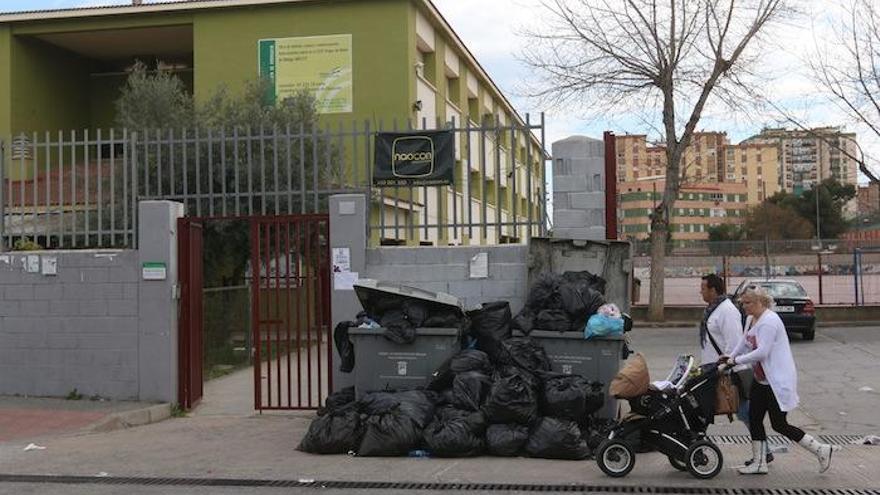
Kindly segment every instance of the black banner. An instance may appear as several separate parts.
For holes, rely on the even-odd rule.
[[[411,186],[437,186],[453,184],[455,159],[454,154],[454,131],[448,130],[439,131],[415,131],[404,133],[377,133],[375,140],[375,162],[373,174],[373,185],[378,187]]]

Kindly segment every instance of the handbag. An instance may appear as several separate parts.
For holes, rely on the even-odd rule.
[[[724,375],[718,378],[716,393],[716,402],[715,415],[735,415],[739,407],[739,394],[736,387],[733,383],[730,375]]]
[[[750,398],[750,392],[754,378],[753,370],[750,366],[745,369],[739,371],[735,371],[732,375],[733,383],[736,387],[739,393],[739,396],[742,401],[748,401]],[[713,337],[711,332],[707,332],[707,335],[714,349],[715,349],[719,356],[723,354]]]
[[[719,377],[716,390],[716,400],[715,415],[734,415],[738,411],[741,393],[740,388],[736,383],[738,380],[738,374],[732,375],[723,375]],[[723,354],[710,332],[706,332],[710,341],[719,356]],[[737,379],[732,378],[736,375]]]

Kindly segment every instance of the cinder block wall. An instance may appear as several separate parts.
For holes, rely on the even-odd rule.
[[[554,186],[553,191],[553,210],[554,224],[552,233],[554,238],[601,240],[605,239],[605,198],[604,141],[580,136],[572,136],[565,139],[554,142],[552,146]]]
[[[23,394],[43,396],[65,396],[75,388],[82,394],[123,399],[138,397],[138,302],[139,272],[137,251],[84,251],[50,251],[23,253],[8,253],[0,255],[0,394]],[[42,264],[47,257],[57,260],[57,275],[42,275]],[[40,273],[30,273],[26,268],[28,259],[37,260]]]
[[[427,290],[447,292],[462,299],[467,310],[478,307],[481,303],[502,300],[509,301],[514,315],[522,308],[526,297],[528,274],[528,246],[516,245],[477,247],[387,247],[366,249],[366,265],[363,277],[399,283]],[[488,278],[470,278],[470,261],[484,251],[488,256]]]

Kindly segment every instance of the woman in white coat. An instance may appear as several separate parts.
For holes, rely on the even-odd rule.
[[[766,462],[767,440],[763,422],[765,416],[769,414],[771,425],[775,431],[787,437],[816,455],[820,465],[820,473],[829,469],[835,447],[821,443],[787,421],[787,413],[798,407],[799,399],[797,392],[797,371],[784,324],[778,315],[768,308],[772,305],[772,299],[763,288],[755,287],[747,289],[741,299],[743,308],[747,315],[745,334],[731,354],[720,358],[732,366],[745,364],[753,367],[754,379],[750,394],[749,427],[752,444],[752,461],[738,471],[742,474],[766,474],[769,470]]]

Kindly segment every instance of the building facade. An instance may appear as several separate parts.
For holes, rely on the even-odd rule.
[[[684,154],[681,165],[682,194],[677,201],[673,216],[672,240],[689,240],[708,239],[708,227],[725,223],[741,224],[747,208],[758,204],[778,191],[778,150],[775,144],[750,143],[730,144],[725,133],[715,132],[697,132]],[[616,136],[618,180],[620,184],[618,211],[622,236],[641,238],[648,236],[650,222],[647,215],[654,200],[659,201],[663,191],[667,163],[666,148],[661,145],[648,145],[645,134]]]
[[[179,76],[197,101],[207,101],[220,87],[235,93],[270,73],[277,102],[293,89],[322,87],[330,73],[339,75],[336,88],[318,99],[322,125],[329,129],[372,128],[445,127],[513,126],[525,123],[430,0],[197,0],[193,1],[0,14],[0,135],[12,142],[12,135],[90,129],[108,129],[114,127],[114,103],[134,61],[161,61],[161,66]],[[461,212],[476,211],[476,218],[498,219],[498,227],[462,233],[461,229],[415,229],[418,238],[404,238],[408,228],[373,241],[438,245],[494,243],[521,239],[525,234],[502,224],[533,222],[544,217],[544,149],[531,132],[457,133],[455,186],[416,188],[411,194],[386,191],[371,210],[372,224],[387,223],[451,225],[466,221]],[[362,158],[347,165],[362,168],[359,177],[368,177],[369,160]],[[7,179],[26,179],[13,170],[8,170]]]
[[[858,164],[852,157],[859,156],[856,133],[846,133],[842,127],[822,127],[808,130],[792,130],[781,128],[765,128],[757,135],[744,141],[750,144],[768,144],[777,146],[779,157],[779,171],[778,182],[781,190],[797,194],[810,189],[818,182],[832,177],[842,184],[857,184]]]
[[[671,225],[671,241],[708,240],[710,227],[724,224],[743,225],[749,206],[747,202],[748,193],[746,184],[739,182],[728,183],[690,183],[682,185],[672,212]],[[650,233],[650,214],[662,199],[665,179],[643,179],[635,181],[618,183],[618,206],[621,238],[643,240],[648,238]]]

